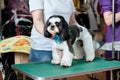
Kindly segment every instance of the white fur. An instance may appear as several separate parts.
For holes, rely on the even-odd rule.
[[[52,41],[51,40],[52,44],[52,52],[53,52],[52,54],[53,58],[51,62],[53,64],[60,64],[62,66],[71,66],[72,64],[73,57],[75,59],[81,59],[85,54],[86,58],[86,61],[93,61],[93,60],[95,56],[95,50],[94,48],[92,36],[85,27],[78,25],[80,24],[75,24],[79,27],[82,28],[82,32],[81,30],[79,34],[81,36],[77,37],[75,41],[72,46],[74,50],[72,50],[70,51],[69,47],[71,47],[71,44],[68,45],[68,42],[63,40],[63,42],[59,41],[61,42],[58,41],[57,43],[55,40],[51,39]],[[56,22],[60,22],[59,23],[64,21],[65,23],[65,20],[60,18],[62,18],[62,15],[61,17],[59,16],[60,17],[56,16],[56,17],[54,16],[49,19],[49,23],[51,23],[51,24],[45,27],[50,34],[54,37],[54,34],[55,36],[57,32],[58,33],[60,34],[60,32],[63,32],[59,30],[59,27],[63,28],[63,26],[64,28],[65,26],[67,29],[68,25],[67,28],[66,26],[66,25],[67,24],[63,24],[59,26],[59,24],[57,27]],[[83,42],[83,46],[82,48],[79,44],[79,41],[77,40],[82,40]],[[74,53],[71,52],[74,51]],[[74,36],[73,34],[72,36]],[[62,37],[64,37],[63,35]]]
[[[74,44],[73,43],[74,53],[72,53],[70,52],[66,41],[65,41],[61,43],[56,43],[53,39],[52,42],[52,47],[53,55],[52,53],[53,58],[52,62],[51,60],[52,64],[60,64],[62,66],[71,66],[72,64],[73,57],[75,59],[81,59],[85,54],[86,58],[86,61],[93,61],[93,60],[95,56],[95,50],[94,50],[92,37],[86,28],[77,24],[77,26],[82,28],[83,29],[81,33],[80,32],[80,37],[78,38],[76,38],[76,40]],[[78,46],[77,44],[77,40],[79,40],[80,38],[83,42],[84,47],[83,45],[83,47]],[[72,55],[75,54],[74,56]]]
[[[77,47],[77,45],[75,42],[73,45],[74,51],[74,55],[75,53],[74,59],[79,59],[83,57],[85,53],[86,59],[86,61],[92,61],[94,59],[95,55],[95,49],[94,49],[92,37],[86,28],[77,24],[77,26],[82,28],[84,30],[80,33],[80,37],[76,39],[76,42],[79,38],[80,39],[83,41],[83,47]]]
[[[53,65],[54,64],[60,64],[62,66],[71,66],[72,64],[73,57],[73,53],[70,52],[66,41],[65,41],[61,43],[56,43],[53,39],[52,41],[52,48],[53,54],[52,52],[53,60],[51,61]]]

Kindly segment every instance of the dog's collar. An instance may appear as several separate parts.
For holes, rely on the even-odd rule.
[[[62,43],[62,40],[61,40],[59,35],[57,34],[56,34],[53,39],[54,39],[56,43]]]

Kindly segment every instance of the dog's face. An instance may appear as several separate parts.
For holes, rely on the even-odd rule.
[[[57,34],[60,36],[61,40],[67,39],[66,38],[67,35],[68,37],[68,25],[64,18],[65,17],[63,17],[59,15],[55,15],[53,16],[52,16],[48,19],[44,28],[44,36],[50,38],[56,35]]]
[[[47,30],[50,34],[54,35],[58,33],[60,33],[61,26],[62,26],[60,18],[56,17],[52,17],[54,18],[50,18],[47,24]]]

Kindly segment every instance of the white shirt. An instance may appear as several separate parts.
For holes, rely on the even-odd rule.
[[[75,12],[75,8],[73,2],[73,0],[29,0],[30,12],[37,9],[43,9],[44,18],[44,22],[46,22],[49,17],[53,15],[62,15],[69,24],[70,17],[73,11],[74,12]],[[31,32],[31,46],[33,49],[42,50],[46,50],[50,51],[51,49],[50,39],[46,38],[38,32],[36,30],[33,25],[33,28]]]

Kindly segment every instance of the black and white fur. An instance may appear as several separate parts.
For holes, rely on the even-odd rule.
[[[51,62],[53,63],[51,64],[60,64],[62,66],[71,66],[72,64],[73,57],[75,59],[79,59],[83,57],[85,52],[86,57],[86,61],[92,61],[94,59],[95,55],[95,51],[93,47],[93,45],[92,36],[91,36],[86,28],[79,25],[78,24],[69,26],[65,20],[64,17],[63,17],[59,15],[54,15],[52,16],[48,19],[44,28],[44,36],[48,38],[51,38],[52,44],[52,49],[53,53],[52,54],[53,58]],[[57,34],[59,39],[58,39],[56,43],[56,39],[55,41],[54,38]],[[81,41],[82,40],[83,45],[82,47]]]

